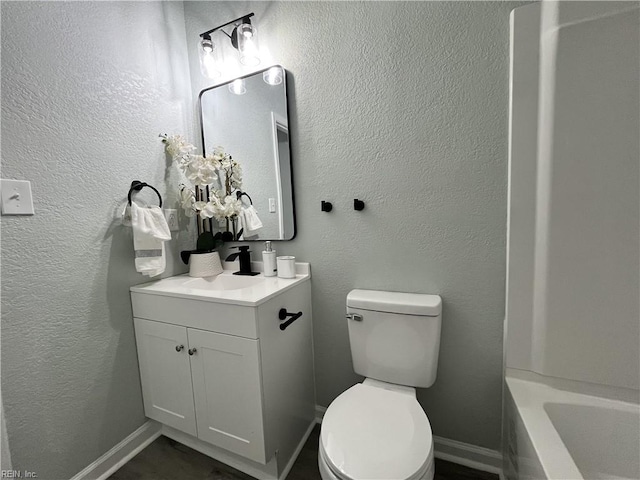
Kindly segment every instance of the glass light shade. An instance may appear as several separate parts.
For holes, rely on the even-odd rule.
[[[200,44],[204,52],[209,53],[210,53],[214,50],[214,46],[210,36],[208,35],[204,35],[206,36],[203,36],[201,41]]]
[[[272,67],[263,73],[263,81],[268,84],[273,86],[281,84],[283,79],[283,72],[282,68],[278,67]]]
[[[218,46],[209,39],[205,38],[198,41],[198,49],[201,72],[203,76],[212,79],[216,79],[222,76],[221,67],[222,63]]]
[[[245,83],[244,79],[237,79],[230,83],[228,87],[230,92],[236,95],[242,95],[246,93],[246,90]]]
[[[257,40],[257,29],[253,25],[245,23],[238,26],[237,29],[237,41],[240,60],[241,63],[248,66],[255,66],[260,63],[259,50]]]

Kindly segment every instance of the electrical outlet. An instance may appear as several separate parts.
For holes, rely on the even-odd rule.
[[[170,231],[175,231],[179,230],[178,215],[178,211],[175,209],[164,209],[164,214]]]

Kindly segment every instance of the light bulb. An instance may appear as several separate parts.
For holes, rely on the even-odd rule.
[[[217,79],[222,75],[221,68],[222,63],[219,58],[218,49],[209,36],[207,35],[200,39],[198,51],[202,76],[212,79]]]
[[[260,62],[258,45],[257,44],[257,29],[252,24],[247,23],[237,26],[237,46],[239,53],[241,63],[245,65],[252,66],[258,65]]]
[[[201,48],[205,51],[203,52],[209,53],[213,52],[214,48],[214,46],[210,36],[206,35],[202,37],[201,44]]]
[[[244,79],[237,79],[230,83],[228,87],[230,92],[236,95],[242,95],[246,93],[246,89]]]
[[[270,85],[278,85],[282,83],[283,79],[283,73],[281,67],[272,67],[263,73],[263,81]]]

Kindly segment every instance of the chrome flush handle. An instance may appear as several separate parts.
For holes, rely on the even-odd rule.
[[[346,317],[347,320],[360,321],[364,320],[363,319],[363,316],[359,314],[347,314]]]

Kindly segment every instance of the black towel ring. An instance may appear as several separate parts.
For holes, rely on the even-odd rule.
[[[252,199],[251,198],[246,192],[238,191],[237,190],[236,195],[238,200],[240,200],[242,196],[246,196],[249,200],[250,204],[253,205]]]
[[[148,187],[155,191],[158,196],[159,202],[159,207],[162,207],[162,198],[160,194],[156,188],[146,183],[138,181],[139,180],[134,180],[131,184],[130,189],[128,193],[128,205],[131,205],[132,201],[132,192],[134,191],[138,192],[144,187]]]

